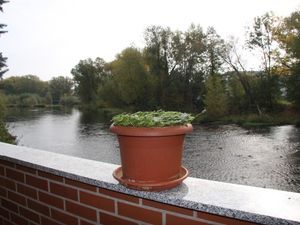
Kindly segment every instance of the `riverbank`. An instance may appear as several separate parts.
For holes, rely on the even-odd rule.
[[[0,121],[0,142],[2,142],[12,144],[16,144],[16,136],[11,135],[8,130],[4,122],[2,121]]]
[[[252,127],[271,126],[290,125],[294,125],[300,128],[300,112],[293,110],[285,110],[285,111],[260,115],[252,113],[248,113],[235,115],[229,115],[219,118],[212,118],[208,116],[205,113],[200,115],[195,114],[196,117],[192,124],[212,124],[216,125],[235,124],[245,127]],[[129,110],[117,108],[112,108],[106,107],[100,108],[95,105],[77,105],[73,106],[57,105],[36,105],[29,107],[22,107],[15,105],[9,105],[8,108],[48,108],[57,109],[75,107],[81,111],[86,114],[95,114],[99,113],[107,118],[110,118],[114,115],[119,114],[125,112],[130,112],[133,110]]]
[[[219,118],[212,118],[208,117],[205,113],[200,115],[195,114],[196,117],[192,124],[213,124],[217,125],[236,124],[245,127],[254,127],[271,126],[290,125],[294,125],[300,128],[300,112],[293,110],[286,110],[284,111],[275,113],[271,113],[267,114],[267,113],[260,115],[252,113],[233,115],[229,115]],[[78,106],[83,111],[99,111],[103,112],[106,116],[111,117],[114,115],[125,112],[131,112],[131,110],[128,110],[116,108],[100,108],[85,106]]]
[[[276,114],[265,114],[261,115],[255,114],[231,115],[230,115],[220,118],[216,118],[212,119],[205,115],[201,115],[196,118],[194,122],[194,123],[201,124],[235,124],[246,127],[269,126],[290,125],[294,125],[298,127],[300,127],[300,113],[278,113]]]
[[[245,127],[252,127],[271,126],[290,125],[294,125],[300,128],[300,112],[293,110],[283,110],[285,111],[274,113],[267,113],[260,115],[252,113],[239,114],[235,115],[228,115],[223,117],[217,118],[211,118],[206,115],[208,114],[194,114],[195,119],[192,124],[216,124],[221,125],[232,124],[236,124]],[[97,110],[103,111],[106,115],[110,115],[112,116],[124,112],[128,111],[116,108],[102,108]],[[83,109],[87,110],[90,108],[85,108]]]

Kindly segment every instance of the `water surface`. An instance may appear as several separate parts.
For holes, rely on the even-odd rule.
[[[183,164],[191,171],[189,176],[219,181],[291,191],[300,193],[300,129],[290,125],[251,129],[242,128],[236,125],[208,126],[194,125],[194,132],[186,137]],[[108,131],[109,125],[109,118],[103,113],[83,113],[76,109],[55,110],[51,109],[10,109],[7,119],[10,131],[18,137],[19,145],[95,160],[116,164],[120,164],[120,157],[116,137]]]

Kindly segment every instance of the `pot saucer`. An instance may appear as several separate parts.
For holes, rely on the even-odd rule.
[[[118,167],[113,173],[114,178],[119,181],[119,183],[129,188],[138,190],[149,191],[159,191],[169,189],[174,187],[180,184],[187,177],[189,173],[187,169],[186,168],[182,166],[180,169],[179,175],[176,179],[165,181],[156,181],[158,182],[153,181],[149,182],[141,181],[135,181],[131,179],[124,179],[123,176],[122,167]]]

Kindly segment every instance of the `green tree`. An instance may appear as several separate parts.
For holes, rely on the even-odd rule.
[[[150,99],[152,95],[151,92],[149,82],[149,78],[143,58],[141,52],[137,49],[133,47],[129,47],[122,51],[117,57],[117,59],[110,63],[109,67],[111,74],[111,82],[107,82],[106,86],[102,88],[105,92],[100,92],[102,98],[111,103],[110,105],[117,106],[122,106],[126,108],[132,108],[136,110],[142,110],[149,109],[151,100]]]
[[[228,104],[230,113],[237,114],[243,113],[247,112],[248,108],[248,103],[246,94],[244,89],[238,77],[231,73],[236,73],[234,72],[229,72],[226,74],[228,81]]]
[[[59,76],[60,77],[55,77],[50,80],[49,83],[49,88],[52,98],[52,103],[55,104],[59,104],[62,96],[70,96],[72,93],[73,84],[73,80],[71,78],[67,77]]]
[[[260,84],[261,102],[266,108],[272,110],[274,109],[274,105],[280,94],[279,83],[279,79],[278,74],[275,73],[278,53],[279,51],[277,45],[276,38],[274,34],[274,30],[278,24],[278,19],[271,13],[267,13],[263,15],[255,18],[253,26],[249,31],[248,35],[247,44],[248,48],[257,52],[261,55],[261,62],[262,70],[259,74],[261,80]]]
[[[300,71],[300,64],[293,66],[292,71],[290,72],[292,72],[291,76],[288,81],[288,96],[291,101],[295,103],[295,105],[299,110],[300,108]]]
[[[208,117],[213,119],[221,117],[226,115],[228,111],[228,99],[224,86],[220,77],[216,75],[210,75],[207,81],[206,82],[206,88],[207,90],[204,102],[205,102],[205,106]]]
[[[290,100],[294,102],[297,107],[300,108],[300,49],[300,10],[294,12],[289,16],[283,19],[281,23],[275,33],[277,40],[282,48],[284,49],[286,54],[281,59],[282,67],[288,71],[287,75],[290,75],[288,79],[288,96]]]
[[[206,74],[211,75],[213,75],[222,72],[222,66],[224,63],[224,59],[223,61],[222,56],[227,49],[226,48],[224,40],[219,36],[213,27],[209,27],[207,30],[205,38],[205,46],[206,50],[205,53]]]
[[[146,46],[144,49],[144,55],[147,66],[148,64],[148,69],[153,78],[154,85],[156,90],[155,100],[159,107],[165,108],[167,103],[166,98],[167,90],[166,88],[169,84],[169,76],[172,76],[175,68],[174,60],[172,58],[172,48],[171,44],[172,40],[172,33],[169,27],[165,28],[159,26],[152,26],[147,28],[144,35],[145,37]]]
[[[187,111],[191,111],[195,110],[195,102],[199,95],[201,91],[198,90],[202,88],[201,83],[204,74],[205,68],[203,67],[205,59],[205,52],[206,48],[205,43],[205,35],[200,25],[196,26],[192,24],[187,31],[183,33],[178,31],[174,35],[172,43],[173,47],[173,55],[175,63],[175,74],[181,78],[183,86],[180,91],[183,93],[183,98],[184,104],[183,109]]]
[[[9,133],[6,125],[4,121],[4,117],[6,108],[5,106],[4,99],[2,95],[0,95],[0,142],[10,143],[11,144],[15,144],[16,142],[16,137],[15,137]]]
[[[107,75],[107,73],[105,70],[105,64],[106,64],[104,60],[100,58],[97,58],[93,61],[92,59],[80,60],[80,61],[71,71],[75,85],[75,90],[77,93],[83,104],[90,104],[95,102],[97,98],[97,92],[100,85]]]
[[[3,77],[4,73],[6,73],[8,71],[6,63],[7,58],[5,56],[4,58],[1,52],[0,55],[0,81]],[[1,25],[0,27],[1,29]]]
[[[6,63],[7,58],[5,56],[4,58],[1,51],[0,54],[0,80],[1,80],[4,74],[4,73],[8,71]],[[0,35],[7,32],[8,31],[4,31],[3,28],[7,26],[4,24],[0,24]],[[0,11],[3,12],[3,9],[2,4],[6,3],[9,1],[0,0]]]
[[[2,96],[0,96],[0,142],[4,142],[14,144],[16,138],[9,133],[7,129],[6,124],[3,122],[4,118],[3,120],[5,110],[5,106],[4,101]],[[7,72],[8,69],[6,69],[6,58],[2,56],[2,53],[0,53],[0,81],[2,78],[4,73]],[[3,6],[3,4],[8,2],[9,1],[0,0],[0,9],[1,13],[3,10],[2,4]],[[7,31],[3,31],[3,28],[7,25],[1,24],[0,25],[0,35],[6,32]]]
[[[284,49],[286,54],[285,57],[287,63],[286,65],[283,61],[283,64],[289,68],[291,68],[295,63],[299,63],[300,59],[300,10],[294,12],[289,16],[281,20],[281,22],[278,26],[277,29],[274,29],[274,35],[277,41],[279,42],[281,49]]]
[[[241,54],[239,49],[237,40],[235,40],[233,36],[227,41],[225,42],[223,48],[224,46],[223,51],[219,51],[220,55],[220,56],[227,66],[229,66],[229,72],[228,70],[226,74],[227,76],[229,81],[233,80],[237,80],[240,84],[244,91],[246,100],[245,99],[246,104],[244,106],[243,111],[256,111],[259,113],[257,114],[262,114],[261,108],[255,94],[254,87],[253,88],[251,81],[250,83],[250,78],[243,62]]]
[[[203,67],[202,67],[205,49],[204,40],[205,36],[200,26],[191,25],[189,29],[185,32],[178,31],[172,32],[169,28],[165,28],[154,26],[148,28],[145,33],[146,46],[144,52],[146,63],[148,65],[150,74],[154,77],[157,96],[157,102],[160,107],[169,109],[174,107],[175,104],[183,110],[191,111],[196,108],[199,97],[203,79]]]
[[[5,79],[0,82],[0,87],[4,92],[5,94],[9,95],[13,95],[13,94],[17,95],[21,94],[26,93],[36,94],[41,96],[45,96],[47,92],[48,87],[48,83],[40,80],[38,76],[32,75],[24,75],[26,76],[15,77],[13,76]]]

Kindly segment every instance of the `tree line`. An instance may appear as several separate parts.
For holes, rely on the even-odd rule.
[[[71,78],[62,76],[54,77],[49,81],[44,81],[40,80],[38,76],[32,75],[26,75],[24,76],[14,76],[4,79],[0,83],[0,88],[2,91],[3,98],[7,105],[14,106],[29,107],[34,106],[59,105],[69,105],[69,106],[79,103],[78,97],[74,96],[74,83]]]
[[[255,71],[250,71],[246,67],[240,46],[234,38],[224,40],[211,26],[204,31],[200,25],[191,25],[186,31],[172,30],[168,27],[150,26],[144,32],[145,47],[141,49],[132,46],[125,49],[111,62],[106,62],[99,57],[94,60],[90,59],[81,60],[71,71],[72,77],[55,77],[48,81],[41,81],[37,76],[31,75],[3,79],[0,83],[0,88],[5,96],[6,102],[12,105],[26,106],[43,104],[60,104],[67,105],[78,104],[78,97],[83,106],[98,108],[118,108],[126,111],[149,110],[159,109],[184,111],[197,113],[205,109],[210,118],[216,118],[231,114],[256,113],[260,115],[265,113],[279,111],[287,107],[296,109],[300,107],[300,11],[296,11],[284,18],[280,18],[271,13],[267,13],[254,19],[253,26],[248,28],[246,38],[242,46],[246,51],[255,53],[255,57],[260,60],[260,68]]]
[[[4,122],[5,104],[3,100],[0,95],[0,141],[2,142],[11,143],[15,143],[15,139],[17,139],[9,133],[5,123]],[[6,63],[7,58],[2,55],[2,52],[0,52],[0,79],[1,79],[4,73],[7,72]],[[3,29],[7,26],[4,24],[0,23],[0,36],[1,34],[8,32]],[[0,0],[0,12],[3,12],[3,7],[1,6],[5,3],[7,3],[8,2],[4,0]]]
[[[267,13],[254,19],[253,26],[247,29],[246,41],[242,46],[246,51],[255,53],[255,57],[260,60],[260,68],[255,71],[247,70],[238,43],[233,39],[225,40],[210,26],[205,32],[200,25],[192,25],[185,31],[174,31],[167,27],[153,26],[146,28],[144,35],[146,44],[144,48],[128,47],[118,54],[113,62],[106,62],[101,58],[81,60],[71,71],[75,85],[76,92],[83,103],[90,106],[120,108],[127,110],[147,110],[160,109],[199,112],[205,108],[210,117],[220,117],[229,113],[237,114],[253,112],[260,114],[277,111],[286,106],[300,108],[300,11],[296,11],[284,18],[280,18],[271,13]]]

